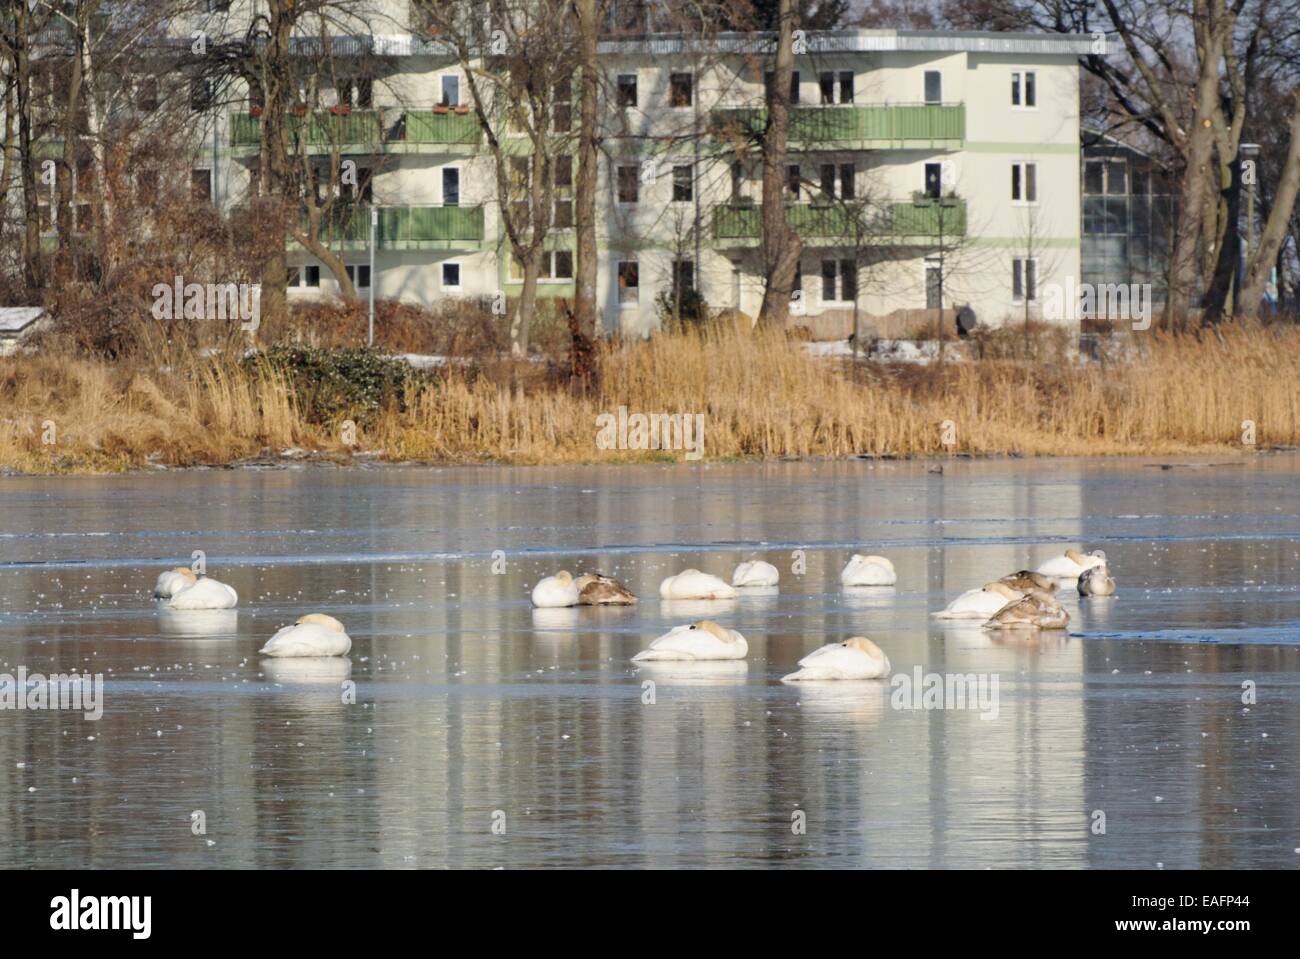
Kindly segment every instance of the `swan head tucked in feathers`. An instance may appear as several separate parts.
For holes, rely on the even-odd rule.
[[[729,630],[712,621],[704,620],[690,624],[689,629],[706,631],[724,643],[731,643],[736,641],[735,635]]]
[[[197,582],[197,577],[193,570],[188,567],[177,567],[170,571],[183,577],[191,584]]]
[[[858,650],[868,654],[874,658],[884,658],[883,651],[872,641],[868,637],[856,636],[848,639],[842,644],[846,647]]]
[[[305,625],[314,624],[341,633],[345,632],[343,624],[333,617],[323,614],[314,613],[302,616],[294,623],[297,625]]]
[[[564,586],[570,585],[573,581],[572,574],[565,570],[562,570],[555,574],[554,579]]]

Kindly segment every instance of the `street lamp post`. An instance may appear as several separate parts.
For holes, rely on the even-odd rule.
[[[376,279],[375,270],[375,256],[377,228],[379,217],[378,207],[372,206],[371,210],[370,227],[369,260],[369,282],[368,287],[369,291],[368,320],[368,347],[374,347],[374,303]]]

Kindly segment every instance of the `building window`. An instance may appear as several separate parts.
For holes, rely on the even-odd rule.
[[[339,79],[336,90],[338,103],[344,106],[368,109],[373,106],[373,80],[368,77],[347,77]]]
[[[209,80],[201,78],[197,78],[190,81],[189,97],[190,107],[193,112],[204,112],[210,108],[212,101],[212,88]]]
[[[629,108],[637,106],[637,76],[633,74],[620,74],[617,78],[617,103],[620,108]]]
[[[745,173],[743,164],[738,161],[732,163],[731,168],[731,198],[733,202],[737,202],[742,199]]]
[[[926,309],[942,309],[943,278],[943,266],[941,261],[927,261],[925,267]]]
[[[1012,258],[1012,289],[1014,302],[1034,301],[1037,299],[1036,280],[1037,260],[1033,258]]]
[[[551,261],[551,278],[558,280],[572,280],[574,275],[573,268],[573,252],[566,250],[558,250],[552,252]]]
[[[850,200],[854,199],[856,194],[855,187],[855,169],[853,164],[842,164],[839,169],[840,173],[840,197],[846,200]]]
[[[1033,204],[1037,202],[1036,171],[1036,163],[1013,163],[1011,170],[1011,198],[1014,202],[1024,204]]]
[[[688,164],[673,167],[673,202],[691,202],[693,198],[693,170]]]
[[[347,265],[345,269],[348,277],[356,289],[369,289],[371,282],[371,273],[369,265]]]
[[[442,288],[445,290],[459,290],[461,283],[461,269],[459,263],[449,262],[442,264]]]
[[[571,107],[572,95],[572,82],[569,78],[555,84],[554,93],[553,126],[555,132],[569,132],[572,127],[572,111]]]
[[[191,174],[191,199],[201,202],[210,202],[212,191],[212,174],[210,169],[192,169]]]
[[[824,105],[832,104],[837,102],[836,95],[838,90],[838,102],[842,104],[851,104],[854,99],[854,73],[850,71],[839,71],[837,75],[834,71],[822,71],[818,77],[820,97],[820,102]]]
[[[443,167],[442,172],[442,198],[444,207],[457,207],[459,203],[460,180],[458,167]]]
[[[801,177],[800,172],[800,167],[796,164],[787,166],[787,186],[790,193],[795,199],[799,198]]]
[[[695,272],[693,259],[679,259],[674,262],[672,282],[673,297],[678,297],[685,293],[695,289]]]
[[[670,77],[670,106],[677,108],[691,107],[693,103],[693,90],[692,75],[688,73],[672,73]]]
[[[924,71],[924,100],[926,104],[940,104],[942,100],[942,75],[940,71]]]
[[[639,166],[622,165],[617,167],[617,198],[619,203],[634,204],[638,202],[639,196],[639,178],[640,170]]]
[[[1032,71],[1017,71],[1012,73],[1011,103],[1014,108],[1029,109],[1036,107],[1036,73]]]
[[[621,306],[636,306],[639,301],[639,271],[637,261],[620,261],[618,265],[618,301]]]
[[[319,265],[308,265],[303,269],[304,279],[304,286],[312,288],[320,288],[321,269]]]
[[[449,107],[460,106],[460,90],[459,75],[443,75],[440,79],[441,90],[440,105]]]
[[[942,189],[942,163],[925,163],[924,174],[924,195],[930,198],[940,198]]]
[[[821,297],[823,302],[853,302],[857,295],[857,274],[852,260],[845,259],[841,260],[822,260],[822,292]]]

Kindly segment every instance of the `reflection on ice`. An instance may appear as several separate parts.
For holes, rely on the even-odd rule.
[[[897,586],[843,586],[842,591],[843,602],[845,606],[856,609],[879,608],[885,608],[891,606],[897,594]]]
[[[337,685],[348,678],[353,670],[350,657],[311,657],[263,658],[260,663],[261,670],[270,681],[287,685]]]
[[[718,600],[660,600],[660,611],[665,617],[690,621],[710,618],[736,611],[737,599],[720,599]]]
[[[239,612],[235,609],[209,610],[183,610],[160,608],[158,614],[160,629],[162,633],[175,636],[213,638],[225,636],[236,638]]]
[[[739,685],[747,681],[748,665],[745,660],[723,660],[701,661],[659,660],[655,661],[642,661],[637,663],[637,674],[664,684],[702,686]]]

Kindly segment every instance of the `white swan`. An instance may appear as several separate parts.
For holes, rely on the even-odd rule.
[[[738,632],[721,626],[713,621],[703,620],[689,625],[675,627],[666,634],[652,641],[649,647],[634,656],[632,662],[663,660],[730,660],[743,659],[748,652],[747,640]]]
[[[1115,592],[1116,584],[1106,565],[1091,567],[1080,574],[1077,584],[1078,593],[1082,596],[1109,596]]]
[[[1038,567],[1037,572],[1042,575],[1063,579],[1075,579],[1086,570],[1095,566],[1102,566],[1106,564],[1106,554],[1099,549],[1086,554],[1070,548],[1061,556],[1054,557]]]
[[[309,614],[301,617],[293,625],[285,627],[276,632],[259,653],[273,657],[308,657],[343,656],[351,650],[351,641],[342,624],[335,618],[322,614]]]
[[[972,619],[987,620],[1009,603],[1021,599],[1024,594],[1001,582],[991,582],[980,588],[966,591],[955,599],[943,610],[932,614],[936,619]]]
[[[717,599],[730,599],[739,596],[738,591],[719,577],[692,569],[688,569],[678,574],[666,578],[660,583],[659,593],[661,598],[670,600]]]
[[[231,609],[237,606],[239,596],[232,587],[209,578],[198,579],[192,571],[185,570],[187,583],[184,587],[172,593],[171,597],[161,600],[161,606],[173,610],[214,610]]]
[[[166,599],[193,583],[196,578],[192,570],[186,567],[179,567],[162,572],[158,577],[154,587],[153,596],[158,599]]]
[[[882,678],[890,672],[890,662],[886,654],[869,638],[853,637],[842,643],[827,644],[798,661],[799,670],[783,677],[782,682],[821,680],[861,680]]]
[[[892,562],[883,556],[854,554],[846,565],[841,575],[842,586],[891,586],[896,584],[897,576]]]
[[[774,565],[760,560],[754,560],[740,563],[733,573],[731,585],[737,587],[769,587],[779,585],[779,571]]]
[[[536,584],[531,594],[531,600],[534,606],[542,608],[554,608],[575,606],[579,604],[580,594],[579,589],[571,574],[563,570],[553,576],[545,577]]]

